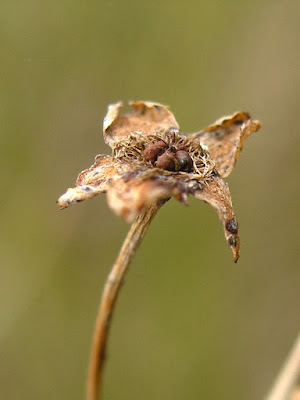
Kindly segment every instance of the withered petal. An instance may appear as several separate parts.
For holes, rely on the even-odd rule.
[[[236,263],[239,257],[240,243],[240,238],[238,232],[238,224],[233,211],[232,202],[228,186],[219,176],[216,176],[211,178],[208,182],[203,185],[202,190],[199,190],[194,193],[195,197],[211,205],[216,211],[223,226],[225,237],[228,243],[232,250],[234,256],[234,260]]]
[[[144,134],[150,134],[160,130],[179,129],[178,124],[173,114],[169,111],[168,107],[159,103],[143,101],[138,101],[134,102],[129,102],[132,108],[131,112],[123,115],[119,115],[119,112],[122,106],[121,102],[109,105],[107,114],[104,119],[103,128],[103,134],[105,142],[111,147],[113,148],[115,144],[122,139],[127,138],[132,133],[140,132]]]
[[[107,155],[100,155],[96,157],[95,162],[91,167],[81,172],[76,181],[74,188],[69,188],[66,193],[59,198],[57,202],[61,209],[67,208],[71,204],[77,203],[95,196],[106,191],[108,187],[113,181],[119,177],[118,168],[118,164],[114,162],[112,157]]]
[[[207,146],[210,152],[211,158],[214,162],[217,170],[222,178],[227,177],[233,169],[236,163],[243,146],[244,140],[252,133],[258,131],[261,126],[260,122],[251,119],[249,114],[245,112],[237,112],[230,116],[224,117],[216,121],[216,122],[205,129],[192,135],[193,136],[199,137],[201,144]]]
[[[175,198],[185,205],[190,194],[212,206],[218,214],[224,229],[225,237],[233,252],[235,262],[239,259],[240,240],[238,232],[238,225],[233,211],[230,193],[227,185],[222,179],[230,174],[237,160],[242,149],[244,140],[252,133],[257,131],[260,127],[260,122],[251,119],[249,114],[245,112],[237,112],[231,116],[223,117],[207,128],[201,131],[190,135],[180,134],[178,124],[173,115],[166,106],[154,102],[139,101],[130,103],[132,109],[130,113],[120,115],[121,102],[109,105],[107,114],[103,123],[103,133],[105,142],[111,146],[113,156],[102,155],[96,157],[94,165],[79,174],[74,188],[70,189],[56,201],[62,210],[72,204],[95,196],[100,193],[107,192],[108,203],[115,213],[121,216],[128,222],[132,222],[145,207],[158,200],[165,201],[171,197]],[[194,164],[187,169],[169,169],[158,163],[158,159],[150,160],[144,155],[148,145],[153,147],[159,140],[168,147],[167,151],[174,153],[177,161],[180,151],[188,155]]]
[[[121,178],[113,183],[109,188],[107,192],[107,201],[112,210],[118,215],[123,217],[129,223],[133,222],[143,208],[158,200],[167,200],[171,195],[170,189],[166,186],[152,180],[137,180],[134,178],[128,180]]]

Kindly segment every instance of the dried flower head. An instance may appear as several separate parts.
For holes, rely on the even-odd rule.
[[[79,174],[74,188],[70,188],[59,198],[58,203],[61,209],[95,196],[106,191],[109,206],[127,221],[132,222],[145,207],[159,200],[165,201],[173,196],[186,205],[188,195],[193,195],[197,198],[211,205],[217,212],[224,229],[225,237],[233,252],[235,263],[239,258],[240,241],[238,230],[238,224],[233,211],[230,193],[227,185],[222,179],[230,174],[238,158],[245,139],[260,128],[260,122],[252,120],[246,112],[237,112],[231,116],[222,118],[207,128],[196,133],[188,135],[180,132],[177,121],[167,107],[158,103],[138,101],[129,103],[133,109],[131,113],[120,115],[121,103],[110,105],[103,124],[104,141],[112,148],[112,155],[98,155],[93,165]]]

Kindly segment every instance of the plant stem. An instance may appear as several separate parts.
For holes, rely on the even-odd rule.
[[[99,392],[101,397],[103,367],[105,359],[105,351],[110,325],[112,315],[119,291],[126,273],[129,267],[134,255],[146,232],[152,220],[163,203],[159,202],[148,207],[139,215],[133,223],[121,248],[120,252],[106,281],[101,300],[95,327],[91,351],[87,383],[87,400],[98,400]]]
[[[270,392],[265,400],[287,400],[292,391],[295,387],[299,379],[300,375],[300,333],[284,364]]]

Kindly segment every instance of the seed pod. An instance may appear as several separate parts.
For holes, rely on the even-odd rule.
[[[178,150],[176,153],[176,157],[179,163],[179,170],[182,171],[187,172],[191,172],[193,169],[193,162],[188,152],[184,150]]]
[[[143,153],[143,155],[146,161],[149,161],[153,163],[157,160],[158,156],[162,154],[166,148],[168,146],[167,145],[164,141],[160,140],[146,147]]]
[[[176,165],[178,162],[175,157],[175,155],[170,151],[168,150],[158,157],[158,158],[155,165],[158,168],[164,169],[170,171],[175,171],[176,169]]]

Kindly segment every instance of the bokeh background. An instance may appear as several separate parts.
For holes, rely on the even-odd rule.
[[[298,0],[208,1],[77,1],[55,0],[48,2],[33,0],[17,2],[2,0],[0,7],[0,83],[1,164],[0,293],[0,399],[83,399],[91,337],[103,284],[128,228],[127,224],[112,214],[103,195],[60,212],[55,201],[75,180],[79,171],[90,166],[96,154],[110,152],[102,138],[101,127],[107,104],[120,100],[150,100],[169,104],[184,132],[193,132],[236,110],[246,110],[263,123],[263,129],[248,140],[236,168],[228,180],[240,226],[242,240],[241,259],[234,265],[217,217],[209,206],[191,198],[187,209],[172,199],[159,213],[139,250],[121,293],[112,325],[105,376],[104,398],[127,400],[231,399],[258,400],[266,394],[300,328],[299,207],[299,130],[298,125],[300,90],[299,69],[299,4]]]

